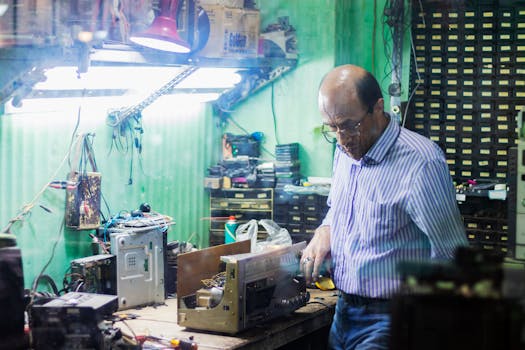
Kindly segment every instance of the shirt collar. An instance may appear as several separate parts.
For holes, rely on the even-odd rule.
[[[389,121],[387,126],[382,134],[363,157],[364,164],[378,164],[382,162],[386,155],[389,151],[396,141],[399,135],[400,131],[400,127],[397,122],[393,119],[391,115],[387,114]]]

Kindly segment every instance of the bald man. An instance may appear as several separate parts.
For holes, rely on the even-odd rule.
[[[452,260],[456,248],[468,244],[455,197],[455,191],[443,152],[436,144],[424,137],[402,127],[384,111],[384,101],[378,82],[368,71],[353,65],[344,65],[335,68],[325,76],[319,88],[318,103],[323,125],[323,134],[327,140],[336,144],[333,167],[332,186],[328,199],[329,211],[303,254],[301,266],[307,281],[316,280],[323,265],[327,264],[340,295],[331,329],[329,342],[332,349],[388,349],[390,320],[389,301],[399,287],[400,282],[396,267],[399,261]]]

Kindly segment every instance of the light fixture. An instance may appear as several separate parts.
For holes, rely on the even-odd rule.
[[[150,27],[144,32],[131,36],[130,40],[135,43],[147,47],[164,51],[180,53],[190,53],[190,47],[189,43],[182,39],[178,34],[177,27],[178,0],[160,0],[160,14],[154,20]]]
[[[123,106],[131,106],[137,104],[183,71],[185,67],[169,66],[92,66],[87,73],[78,74],[76,66],[58,66],[42,71],[42,76],[34,74],[33,82],[29,84],[30,90],[21,89],[5,107],[5,112],[15,114],[37,113],[37,111],[74,113],[75,107],[82,103],[89,101],[107,109]],[[224,93],[234,88],[241,80],[242,69],[201,67],[162,96],[162,101],[193,103],[198,104],[216,100]],[[166,103],[160,101],[155,103],[165,107]]]
[[[196,89],[205,89],[220,88],[224,89],[228,88],[232,88],[241,81],[242,77],[239,73],[242,69],[232,68],[202,67],[197,70],[184,80],[178,84],[176,88],[183,89],[187,89],[191,88]]]
[[[7,11],[9,7],[9,5],[8,4],[0,3],[0,17],[4,15]]]
[[[38,82],[32,88],[37,91],[55,90],[60,97],[66,97],[69,90],[116,90],[121,89],[130,91],[141,91],[150,93],[166,83],[182,72],[185,67],[171,66],[92,66],[88,72],[78,75],[74,66],[58,66],[46,70]],[[232,68],[221,68],[203,67],[198,69],[174,87],[174,92],[179,89],[209,90],[214,89],[230,89],[240,82],[242,69]]]

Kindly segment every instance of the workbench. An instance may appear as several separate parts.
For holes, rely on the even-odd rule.
[[[269,321],[251,329],[246,330],[235,335],[225,335],[202,331],[188,330],[177,324],[177,298],[165,299],[165,304],[121,311],[116,314],[123,316],[121,321],[116,322],[115,326],[120,328],[123,333],[129,336],[148,335],[168,339],[181,339],[185,340],[192,339],[198,346],[198,350],[233,349],[285,349],[289,348],[314,349],[321,349],[326,348],[328,331],[331,323],[337,299],[337,291],[321,291],[317,289],[309,289],[310,299],[306,306],[298,309],[290,315]]]

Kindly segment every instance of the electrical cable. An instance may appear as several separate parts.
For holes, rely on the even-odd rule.
[[[72,147],[73,142],[70,142],[69,146],[68,151],[63,159],[55,171],[52,175],[51,178],[42,188],[35,196],[32,201],[25,205],[20,209],[20,213],[15,216],[14,218],[10,219],[8,224],[1,232],[5,233],[9,233],[12,226],[15,222],[20,221],[25,217],[36,204],[37,201],[44,192],[49,188],[51,184],[57,176],[62,167],[67,160],[70,165],[70,158]],[[77,116],[77,121],[74,130],[73,129],[71,140],[73,141],[80,122],[80,117],[81,109],[79,105]]]
[[[10,230],[13,224],[24,219],[24,218],[36,204],[37,201],[44,192],[48,189],[51,182],[55,179],[65,162],[68,160],[71,150],[68,150],[68,152],[60,163],[58,167],[52,175],[51,178],[42,188],[29,203],[24,205],[20,210],[19,214],[14,217],[10,219],[8,225],[2,229],[1,233],[10,233]]]
[[[249,135],[250,133],[244,128],[236,122],[233,118],[233,116],[232,118],[230,115],[229,120],[242,131],[246,134]]]
[[[397,74],[400,68],[401,62],[397,62],[392,66],[392,52],[390,47],[387,43],[389,42],[385,32],[388,32],[389,38],[393,41],[395,37],[394,28],[396,22],[399,18],[399,13],[392,11],[397,11],[397,4],[393,1],[386,1],[383,11],[383,41],[384,45],[385,53],[387,60],[384,70],[385,76],[382,81],[382,84],[389,77],[393,74],[395,74],[396,81],[400,82],[401,78]],[[406,29],[405,26],[402,30],[403,34]],[[386,71],[387,67],[390,67],[390,71]],[[385,31],[385,24],[387,28]]]
[[[399,17],[399,13],[392,13],[393,8],[395,11],[398,7],[396,3],[391,1],[386,1],[383,10],[382,32],[383,40],[383,46],[386,58],[386,62],[383,70],[384,76],[381,82],[382,86],[386,80],[391,77],[393,72],[398,72],[398,69],[401,62],[396,63],[396,64],[393,68],[391,58],[392,54],[392,50],[389,39],[393,39],[394,35],[392,23],[389,18],[393,15],[395,19]],[[402,27],[402,35],[404,35],[405,31],[411,27],[409,20],[407,24],[404,23]],[[404,18],[408,18],[411,10],[407,7],[403,14]],[[402,81],[400,77],[396,76],[397,81]]]
[[[74,140],[75,135],[78,130],[79,125],[80,123],[81,109],[81,105],[79,104],[76,123],[73,131],[71,135],[71,138],[70,143],[68,149],[71,150]],[[68,164],[69,168],[71,168],[71,164],[69,156],[68,158]],[[84,89],[82,96],[83,97],[85,93],[86,90]]]
[[[402,125],[404,127],[406,123],[407,115],[411,101],[415,93],[419,87],[420,85],[421,78],[417,61],[417,56],[415,51],[415,47],[413,39],[413,34],[411,31],[410,36],[411,52],[412,52],[417,78],[417,82],[408,99],[407,102],[403,116]],[[420,8],[421,8],[421,12],[422,14],[424,10],[422,5],[421,0],[419,0]],[[421,16],[423,24],[425,24],[424,16]]]
[[[244,128],[240,125],[230,116],[229,119],[231,122],[246,134],[249,135],[250,133]],[[275,154],[272,153],[268,150],[261,144],[260,146],[262,150],[275,159]]]
[[[57,287],[53,279],[48,275],[44,274],[40,274],[37,278],[34,279],[32,286],[32,291],[35,292],[40,282],[42,281],[46,283],[50,286],[53,291],[54,294],[58,296],[59,292]]]
[[[271,108],[273,119],[274,135],[276,142],[276,144],[280,144],[278,137],[277,127],[277,123],[275,110],[275,106],[274,87],[274,82],[272,82],[271,87]]]
[[[387,59],[383,70],[384,76],[381,82],[381,86],[388,78],[392,79],[392,74],[396,74],[395,77],[398,82],[401,83],[401,78],[398,74],[402,64],[401,60],[397,60],[394,66],[392,62],[391,58],[392,54],[392,50],[389,39],[394,40],[394,30],[395,22],[399,20],[399,17],[408,18],[410,17],[410,7],[405,7],[405,11],[401,13],[397,4],[397,0],[388,0],[385,4],[383,12],[383,22],[382,20],[383,28],[383,42],[386,59]],[[412,25],[410,21],[404,21],[400,26],[398,22],[397,28],[401,28],[401,33],[398,34],[404,36],[407,30],[411,31]],[[403,113],[403,118],[402,125],[405,125],[404,120],[406,119],[407,107]],[[413,92],[408,100],[408,104],[413,97]],[[414,47],[412,35],[411,37],[411,46]],[[421,0],[418,1],[422,10]],[[425,19],[422,16],[423,24]]]
[[[51,255],[49,259],[42,269],[38,276],[37,280],[42,276],[52,261],[54,257],[57,245],[61,238],[63,233],[65,222],[65,218],[64,218],[61,223],[60,227],[59,228],[59,235],[57,239],[53,245]],[[35,291],[36,285],[34,285],[33,288],[33,292]]]
[[[30,210],[35,206],[37,201],[44,192],[49,188],[51,184],[56,178],[59,172],[67,161],[70,166],[70,157],[72,149],[74,137],[78,129],[80,122],[81,110],[81,106],[79,106],[77,114],[77,120],[71,137],[71,141],[69,146],[68,151],[53,174],[50,179],[35,196],[32,201],[22,207],[17,215],[10,220],[6,227],[3,228],[1,232],[6,233],[10,233],[10,230],[13,224],[24,219],[25,216],[29,214]],[[84,97],[86,89],[85,88],[81,97]]]
[[[134,340],[137,341],[137,336],[136,334],[129,324],[123,319],[119,319],[118,321],[123,323],[128,329],[131,333],[133,337]]]
[[[52,252],[50,257],[49,259],[40,272],[35,281],[37,281],[43,276],[45,271],[50,264],[54,257],[56,249],[58,243],[61,239],[63,232],[65,223],[65,219],[64,217],[60,226],[59,231],[59,235],[52,248]],[[26,312],[30,312],[29,311],[33,304],[36,291],[37,285],[38,284],[34,283],[30,294],[30,300],[27,305],[26,308]],[[55,287],[56,289],[56,285],[55,283]]]
[[[72,291],[76,289],[79,282],[84,280],[84,275],[80,274],[82,273],[71,272],[71,265],[69,265],[64,274],[63,280],[62,281],[62,285],[63,289],[59,291],[59,295],[61,291],[66,293]]]
[[[79,283],[78,284],[75,289],[75,292],[78,292],[82,290],[82,286],[83,286],[85,282],[83,281],[82,281]]]
[[[422,2],[421,0],[418,0],[418,2],[420,6],[420,10],[423,15],[421,17],[423,26],[427,27],[426,26],[426,24],[424,16],[424,11],[423,7]]]
[[[107,201],[105,198],[105,197],[101,191],[101,197],[106,207],[106,209],[108,213],[108,217],[111,217],[111,211]],[[104,215],[103,217],[105,222],[106,221],[107,221]],[[101,213],[102,215],[102,212]]]
[[[132,145],[131,149],[130,166],[129,170],[129,174],[128,185],[132,185],[133,183],[133,164],[134,152],[134,148]]]
[[[98,169],[94,155],[93,146],[94,139],[94,134],[89,133],[84,136],[82,150],[79,163],[79,171],[82,176],[86,178],[88,177],[87,170],[87,164],[88,160],[92,165],[93,171]],[[88,192],[90,197],[94,196],[92,192],[90,186],[85,186]],[[105,222],[106,218],[100,207],[98,211],[102,217]],[[104,198],[103,199],[104,201],[110,215],[109,207],[106,202]],[[79,181],[82,181],[81,178],[79,178]],[[102,198],[101,190],[100,194]]]
[[[385,53],[386,61],[383,71],[384,72],[384,76],[380,84],[383,85],[385,81],[391,76],[393,69],[391,66],[391,49],[389,44],[390,42],[387,36],[388,32],[392,38],[391,27],[387,25],[388,21],[386,14],[387,10],[389,7],[389,1],[386,1],[383,10],[382,32],[383,42],[383,48]],[[391,69],[387,72],[388,67]]]
[[[374,14],[373,19],[373,25],[372,42],[371,55],[372,67],[372,71],[374,75],[375,73],[375,49],[376,51],[375,44],[376,35],[377,23],[377,0],[374,0],[374,5],[373,10]]]

